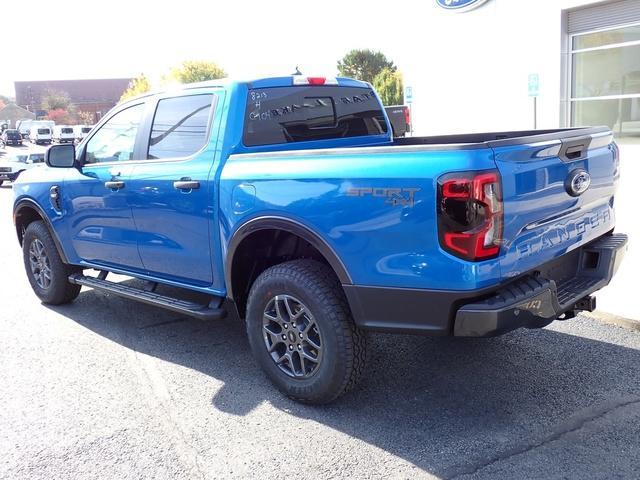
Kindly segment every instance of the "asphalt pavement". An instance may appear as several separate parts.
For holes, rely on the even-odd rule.
[[[29,289],[11,219],[11,186],[0,186],[0,303],[0,479],[63,479],[376,478],[580,478],[640,478],[640,333],[585,318],[556,322],[544,329],[516,331],[498,338],[469,340],[382,335],[371,335],[368,371],[359,388],[328,407],[302,406],[280,395],[257,367],[250,354],[241,322],[233,318],[206,323],[86,289],[72,305],[44,307]]]

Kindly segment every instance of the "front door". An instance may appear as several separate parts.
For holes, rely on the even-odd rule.
[[[65,206],[65,212],[73,246],[80,259],[88,263],[126,269],[143,269],[137,247],[136,232],[127,193],[130,187],[129,182],[134,160],[140,158],[137,149],[140,126],[144,111],[144,103],[139,103],[117,112],[98,129],[79,152],[79,157],[82,164],[81,170],[73,169],[65,181],[61,193]]]
[[[211,229],[216,217],[215,194],[210,188],[209,176],[214,167],[216,155],[216,133],[212,127],[215,108],[219,94],[210,92],[174,97],[160,97],[155,108],[152,125],[143,142],[145,161],[136,165],[127,184],[134,221],[138,231],[138,249],[145,269],[152,275],[183,283],[188,283],[198,286],[209,286],[214,283],[212,263],[212,234]]]

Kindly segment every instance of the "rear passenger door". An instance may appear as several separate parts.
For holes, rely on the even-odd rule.
[[[211,231],[217,209],[217,193],[210,186],[209,180],[216,156],[216,133],[213,127],[216,105],[220,103],[219,93],[195,93],[187,95],[160,97],[152,107],[149,117],[153,119],[147,127],[143,144],[145,160],[137,163],[130,177],[129,201],[132,208],[134,222],[137,228],[138,250],[145,269],[152,275],[173,281],[205,287],[214,282],[211,251]]]

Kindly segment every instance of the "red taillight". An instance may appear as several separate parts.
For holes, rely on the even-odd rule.
[[[408,127],[412,124],[411,123],[410,108],[405,106],[404,111],[405,122]],[[409,130],[411,129],[409,128],[408,128]]]
[[[502,238],[503,218],[503,209],[500,178],[498,172],[464,172],[442,176],[438,182],[438,228],[441,247],[460,258],[475,261],[488,259],[499,255]]]
[[[326,81],[326,78],[324,77],[307,77],[308,83],[310,85],[324,85]]]

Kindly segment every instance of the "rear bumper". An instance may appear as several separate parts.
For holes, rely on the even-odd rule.
[[[595,300],[588,296],[607,285],[619,267],[627,247],[627,236],[623,234],[604,235],[595,241],[557,259],[507,284],[478,291],[437,291],[354,286],[349,284],[344,286],[356,324],[362,328],[386,332],[483,337],[498,335],[521,327],[532,328],[544,327],[560,316],[572,317],[577,311],[594,309]]]

